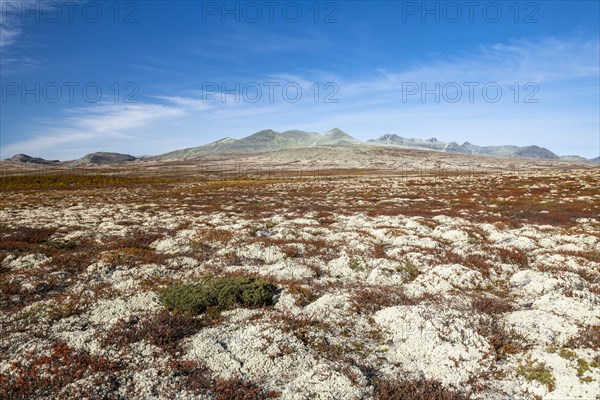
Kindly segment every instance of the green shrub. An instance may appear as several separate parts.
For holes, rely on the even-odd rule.
[[[206,278],[196,283],[178,284],[164,289],[159,292],[159,300],[165,307],[187,313],[197,314],[212,310],[221,311],[235,308],[239,306],[244,307],[257,307],[271,305],[277,288],[273,285],[263,280],[250,277],[238,276],[231,277],[218,277]]]

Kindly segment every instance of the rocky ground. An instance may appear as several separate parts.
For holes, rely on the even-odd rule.
[[[13,399],[259,399],[599,399],[600,394],[600,176],[597,170],[557,171],[422,177],[375,176],[223,181],[118,179],[91,181],[34,189],[23,178],[4,185],[0,202],[0,398]],[[165,305],[159,294],[181,283],[199,282],[213,276],[231,278],[250,275],[277,288],[267,305],[182,313]]]

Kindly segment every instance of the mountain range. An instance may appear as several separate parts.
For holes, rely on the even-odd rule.
[[[432,138],[426,140],[402,137],[395,134],[386,134],[376,139],[372,139],[365,142],[360,141],[339,129],[335,128],[324,133],[310,132],[299,130],[292,130],[280,132],[269,129],[260,131],[249,136],[240,139],[226,138],[201,146],[172,151],[164,154],[137,158],[127,154],[100,152],[89,154],[77,160],[61,162],[57,160],[47,160],[20,154],[11,157],[6,161],[35,164],[53,165],[60,164],[72,166],[107,164],[121,164],[136,161],[178,161],[194,159],[217,153],[250,153],[269,152],[288,149],[295,149],[316,147],[353,146],[389,146],[446,152],[451,153],[484,155],[502,157],[510,157],[573,161],[587,161],[600,162],[600,157],[588,160],[579,156],[560,156],[545,148],[534,145],[520,147],[512,145],[490,146],[480,146],[469,143],[445,142]]]
[[[362,143],[341,130],[335,128],[324,133],[308,132],[297,130],[286,131],[281,133],[270,129],[260,131],[244,138],[240,139],[225,138],[202,146],[178,150],[150,158],[154,160],[165,161],[175,161],[191,159],[211,153],[231,153],[264,152],[281,150],[285,149],[302,148],[320,146],[334,146],[359,144]]]
[[[545,148],[534,145],[521,147],[512,145],[492,146],[478,146],[465,141],[462,145],[455,142],[444,142],[440,141],[435,138],[424,140],[412,138],[406,138],[393,134],[386,134],[377,139],[367,141],[373,143],[435,150],[454,153],[487,155],[509,157],[516,157],[546,159],[561,159],[558,155]]]

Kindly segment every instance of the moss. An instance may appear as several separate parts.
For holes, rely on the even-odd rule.
[[[573,351],[563,348],[562,348],[559,353],[559,355],[563,358],[570,360],[572,360],[576,358],[577,356],[577,354]]]
[[[585,383],[589,383],[593,381],[593,378],[589,376],[584,376],[585,372],[590,372],[590,367],[591,367],[590,363],[586,360],[580,357],[577,361],[577,375],[579,378],[580,382]]]
[[[590,363],[586,360],[582,358],[578,358],[577,353],[571,350],[566,349],[562,348],[559,353],[561,357],[571,361],[576,359],[576,374],[579,378],[580,382],[585,383],[589,383],[593,381],[593,378],[589,376],[584,376],[585,373],[590,371],[590,368],[595,368],[597,363]]]
[[[535,359],[531,360],[531,356],[528,356],[524,364],[520,364],[517,368],[517,375],[523,376],[526,380],[530,381],[536,381],[544,385],[546,385],[549,391],[553,391],[556,384],[556,380],[550,368],[546,366],[546,364]]]
[[[397,272],[400,272],[405,274],[407,278],[408,281],[414,281],[420,274],[420,273],[417,266],[412,263],[407,263],[396,268]]]
[[[271,305],[277,288],[264,280],[241,276],[232,277],[215,277],[207,278],[195,283],[174,285],[159,291],[159,300],[165,307],[182,312],[196,314],[204,313],[209,309],[220,311],[231,309],[239,306],[246,307],[257,307]]]
[[[355,258],[351,258],[348,262],[348,267],[353,270],[356,271],[363,271],[364,269],[359,260]]]
[[[270,220],[265,222],[265,226],[267,230],[270,229],[271,229],[277,225],[272,221],[271,222]]]
[[[35,318],[42,314],[44,311],[44,306],[42,305],[37,305],[30,308],[30,309],[19,314],[14,319],[18,321],[23,320],[27,320]]]

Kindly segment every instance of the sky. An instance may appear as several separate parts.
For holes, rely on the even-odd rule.
[[[579,155],[590,158],[600,155],[600,14],[598,1],[321,1],[208,2],[198,1],[79,1],[61,2],[0,0],[0,159],[19,153],[50,159],[72,160],[94,151],[110,151],[137,155],[153,155],[204,144],[226,137],[240,138],[264,129],[324,132],[336,127],[364,141],[390,133],[408,137],[472,143],[480,145],[541,145],[560,155]]]

